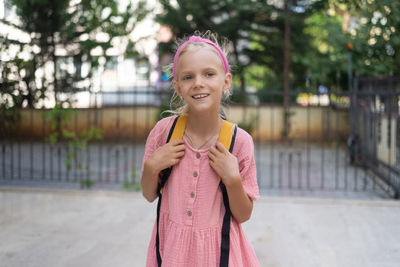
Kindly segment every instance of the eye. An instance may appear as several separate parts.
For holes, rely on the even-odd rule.
[[[183,76],[182,80],[188,80],[192,78],[192,76],[190,75],[186,75],[184,76]]]
[[[211,77],[215,75],[213,72],[207,72],[206,75],[206,77]]]

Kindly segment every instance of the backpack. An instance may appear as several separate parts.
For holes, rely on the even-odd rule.
[[[225,185],[221,181],[219,185],[222,193],[225,210],[221,234],[221,248],[220,267],[227,267],[229,260],[230,231],[231,211],[229,205],[229,200]],[[162,189],[167,181],[172,171],[172,167],[162,170],[161,172],[160,179],[157,190],[158,197],[157,212],[157,222],[156,245],[156,253],[158,266],[161,267],[162,261],[159,248],[159,220],[162,197]],[[224,145],[227,150],[232,153],[233,148],[235,141],[237,129],[236,125],[225,120],[223,120],[219,136],[218,141]],[[187,116],[184,115],[176,117],[170,130],[166,143],[170,142],[176,139],[183,137],[186,126]]]

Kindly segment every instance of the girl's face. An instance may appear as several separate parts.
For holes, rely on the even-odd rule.
[[[202,47],[202,48],[187,51],[181,54],[178,60],[176,74],[176,78],[174,81],[174,87],[178,95],[184,99],[188,107],[188,112],[212,112],[214,111],[219,114],[221,98],[224,91],[229,90],[232,81],[232,77],[230,73],[225,74],[221,60],[215,52],[210,49]]]

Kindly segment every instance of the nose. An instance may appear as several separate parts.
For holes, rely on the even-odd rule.
[[[196,75],[194,78],[194,85],[197,89],[199,86],[199,88],[203,87],[203,80],[201,76],[202,75]]]

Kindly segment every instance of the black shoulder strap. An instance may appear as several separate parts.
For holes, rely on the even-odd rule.
[[[168,179],[171,173],[172,169],[172,166],[161,171],[160,176],[160,180],[158,184],[157,192],[158,196],[157,211],[157,223],[156,244],[156,254],[158,266],[161,267],[162,260],[161,257],[160,252],[159,231],[159,227],[160,211],[162,199],[162,195],[161,191]],[[169,142],[174,131],[176,125],[179,118],[179,116],[177,116],[174,121],[169,132],[166,142],[167,143]]]
[[[161,171],[160,176],[160,180],[158,186],[157,193],[159,197],[161,194],[161,190],[164,186],[167,181],[172,170],[172,166]],[[178,121],[180,117],[181,116],[177,116],[174,120],[174,121],[171,127],[167,138],[166,143],[169,143],[173,134]]]
[[[225,211],[221,233],[221,248],[220,255],[221,253],[220,262],[220,267],[228,267],[229,261],[230,234],[231,211],[230,208],[229,204],[229,200],[225,185],[221,182],[220,181],[220,186],[223,196],[223,200],[225,208]],[[238,126],[234,125],[234,129],[230,146],[229,151],[231,154],[232,152],[236,137],[237,127]]]

